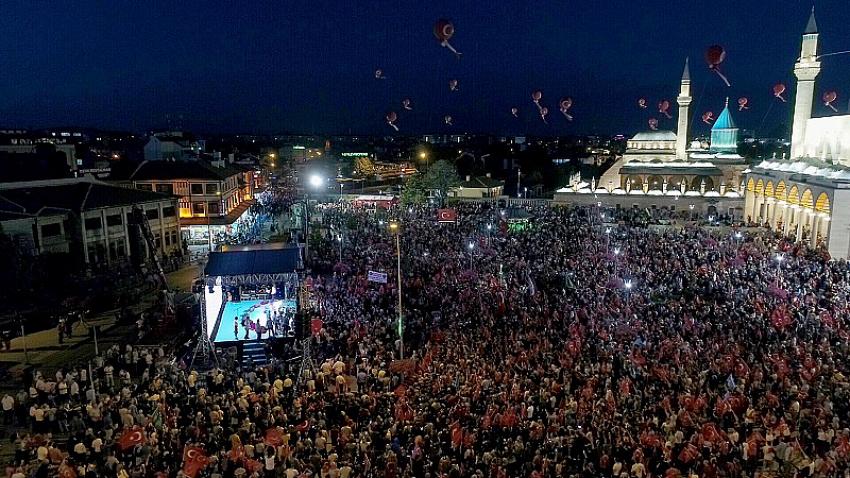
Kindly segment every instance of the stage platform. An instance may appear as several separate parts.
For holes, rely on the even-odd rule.
[[[244,316],[248,315],[253,323],[260,321],[260,325],[267,327],[267,318],[269,314],[274,315],[274,311],[284,308],[294,312],[296,305],[295,299],[274,301],[264,300],[246,300],[238,302],[226,302],[218,324],[214,327],[215,332],[214,343],[230,342],[250,340],[267,339],[272,337],[267,333],[263,334],[260,338],[254,330],[248,330],[247,340],[245,334],[245,328],[242,323]],[[284,337],[279,332],[275,337]],[[235,322],[239,327],[234,328]]]

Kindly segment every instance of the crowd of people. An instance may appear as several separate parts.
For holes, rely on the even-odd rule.
[[[532,207],[529,227],[512,233],[500,225],[500,210],[479,204],[458,206],[457,223],[439,224],[430,208],[401,208],[371,211],[331,205],[316,215],[316,243],[310,246],[312,312],[324,325],[312,339],[317,366],[299,377],[297,365],[284,360],[248,370],[232,364],[201,373],[181,367],[166,350],[113,347],[89,369],[62,371],[51,377],[37,377],[30,389],[1,398],[7,427],[17,429],[15,459],[8,469],[10,476],[227,477],[494,477],[695,477],[850,476],[850,350],[848,314],[850,271],[845,263],[762,232],[704,228],[680,223],[661,230],[604,222],[595,208]],[[396,242],[398,233],[403,305],[399,323]],[[369,282],[368,271],[387,273],[387,281]]]

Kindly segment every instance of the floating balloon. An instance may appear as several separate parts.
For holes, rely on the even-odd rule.
[[[702,114],[702,121],[705,123],[710,125],[714,120],[713,113],[714,112],[708,111]]]
[[[386,78],[381,69],[377,69],[375,72],[375,78],[381,80],[387,79]]]
[[[670,105],[669,101],[665,100],[662,100],[658,105],[658,109],[660,113],[664,114],[668,119],[672,118],[668,111],[669,111]]]
[[[738,99],[739,111],[742,111],[750,108],[747,107],[748,103],[748,98],[744,97],[742,97]]]
[[[573,118],[568,112],[572,105],[572,99],[568,97],[562,99],[559,104],[560,104],[560,111],[565,117],[568,121],[572,121]]]
[[[456,79],[452,79],[449,81],[449,85],[450,91],[457,91],[458,89],[458,80]]]
[[[651,130],[657,130],[658,122],[659,121],[655,118],[650,118],[648,121],[649,126]]]
[[[548,124],[548,122],[546,120],[546,116],[548,115],[549,111],[547,107],[544,106],[540,108],[540,115],[544,123]]]
[[[538,90],[536,90],[532,93],[531,97],[534,103],[540,108],[540,106],[539,102],[542,98],[542,91]]]
[[[728,80],[719,69],[719,65],[725,60],[726,52],[722,46],[718,45],[711,45],[706,52],[706,60],[710,70],[714,71],[724,82],[728,86],[732,86]]]
[[[434,30],[434,34],[441,46],[447,48],[455,54],[458,58],[462,55],[448,42],[454,34],[455,30],[454,26],[451,21],[444,19],[440,19],[435,23]]]
[[[394,111],[390,111],[392,112],[387,113],[386,118],[388,125],[390,125],[395,131],[399,131],[399,129],[395,124],[395,123],[397,119],[397,115]]]
[[[511,109],[511,113],[514,117],[518,118],[518,111],[519,111],[517,107],[512,107]]]
[[[642,109],[648,108],[647,107],[647,100],[644,98],[640,98],[638,101],[638,106]]]
[[[773,93],[775,97],[783,101],[781,102],[786,102],[785,98],[781,95],[786,91],[786,86],[782,83],[777,83],[773,88]]]
[[[448,115],[447,114],[444,118],[444,120],[445,124],[451,126],[453,125],[452,120],[452,116]]]
[[[836,101],[838,96],[835,91],[829,91],[824,94],[822,98],[825,106],[831,108],[835,113],[839,111],[831,104]]]
[[[402,105],[404,109],[409,111],[413,109],[411,105],[411,100],[408,98],[407,98],[402,101]]]

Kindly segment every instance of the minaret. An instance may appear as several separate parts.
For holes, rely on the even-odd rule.
[[[800,158],[804,153],[804,144],[807,121],[811,118],[814,96],[815,80],[822,68],[817,56],[818,44],[818,30],[813,9],[802,38],[802,45],[800,58],[795,65],[794,72],[798,80],[797,84],[791,141],[791,159]]]
[[[689,116],[689,106],[692,101],[690,94],[690,86],[691,82],[690,77],[688,59],[686,59],[681,81],[680,92],[677,101],[679,105],[677,133],[676,146],[676,158],[679,160],[687,160],[687,143]]]

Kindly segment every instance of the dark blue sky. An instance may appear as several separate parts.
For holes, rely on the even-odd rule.
[[[643,0],[639,1],[511,0],[475,1],[414,0],[180,1],[83,0],[60,2],[37,0],[5,0],[0,15],[0,125],[28,127],[74,125],[137,130],[165,127],[168,114],[174,122],[182,115],[185,128],[209,132],[392,132],[382,119],[388,110],[398,111],[401,133],[478,131],[543,134],[632,132],[643,128],[650,114],[635,107],[638,96],[648,97],[652,108],[661,97],[675,98],[684,57],[691,55],[697,118],[705,109],[719,113],[724,95],[749,97],[753,109],[735,115],[740,126],[765,132],[790,116],[790,105],[774,101],[770,89],[777,80],[789,84],[788,100],[793,98],[792,68],[811,2],[796,0]],[[850,49],[850,11],[845,0],[816,0],[822,52]],[[817,91],[838,90],[840,111],[846,112],[850,93],[850,55],[825,59]],[[705,68],[704,49],[715,42],[725,46],[729,54],[723,68],[734,86],[727,88]],[[459,62],[432,35],[433,23],[440,17],[450,18],[458,29],[451,42],[465,54]],[[540,123],[529,94],[539,87],[551,112],[549,126]],[[558,98],[573,96],[575,121],[568,124],[557,110]],[[399,102],[410,96],[416,109],[404,113]],[[458,78],[461,91],[449,94],[448,79]],[[454,128],[441,124],[445,113],[455,117]],[[383,68],[388,80],[374,80],[374,69]],[[521,119],[511,118],[509,108],[519,106]],[[661,127],[672,127],[674,119],[661,121]]]

